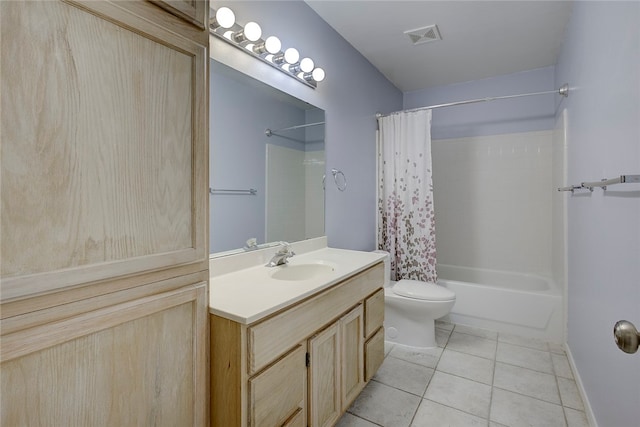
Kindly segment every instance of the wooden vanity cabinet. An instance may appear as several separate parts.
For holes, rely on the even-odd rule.
[[[365,343],[378,343],[376,336],[381,330],[384,306],[374,302],[382,291],[384,266],[380,263],[337,284],[255,323],[246,325],[211,314],[211,426],[333,426],[366,385],[366,373],[372,377],[380,363],[372,363],[365,368],[365,360],[383,360],[384,343],[367,347]]]

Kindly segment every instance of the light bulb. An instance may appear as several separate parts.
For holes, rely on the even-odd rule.
[[[294,48],[288,48],[284,53],[284,57],[285,61],[289,64],[294,64],[298,61],[299,57],[299,55],[298,51]]]
[[[280,52],[281,44],[280,40],[274,36],[270,36],[264,41],[259,42],[253,47],[253,51],[259,55],[264,54],[268,54],[267,57],[276,54]]]
[[[227,7],[220,7],[216,12],[215,16],[215,20],[220,27],[225,28],[231,28],[235,23],[235,15],[233,11]]]
[[[271,36],[266,39],[265,44],[265,48],[267,52],[271,54],[275,54],[279,52],[281,48],[281,41],[275,36]]]
[[[262,32],[261,27],[256,23],[254,22],[250,22],[245,25],[244,30],[244,35],[246,39],[252,42],[254,42],[261,38]]]
[[[299,67],[302,72],[306,73],[311,72],[314,68],[314,63],[312,59],[308,58],[304,58],[300,61],[300,65]]]
[[[312,72],[312,76],[313,78],[316,82],[320,82],[324,80],[325,76],[325,71],[321,68],[317,67],[319,68],[315,68]]]

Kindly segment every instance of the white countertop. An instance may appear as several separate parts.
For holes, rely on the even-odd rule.
[[[328,264],[333,267],[332,271],[307,280],[293,281],[272,279],[270,275],[279,269],[287,268],[287,266],[267,267],[262,264],[215,276],[210,277],[210,313],[244,324],[250,324],[339,282],[354,274],[364,270],[383,260],[384,254],[331,248],[320,249],[294,256],[288,261],[289,266],[312,263]]]

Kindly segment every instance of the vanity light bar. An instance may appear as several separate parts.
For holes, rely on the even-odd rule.
[[[262,30],[256,22],[249,22],[243,26],[236,21],[234,12],[227,7],[221,7],[216,10],[211,9],[211,17],[209,21],[209,33],[224,41],[308,86],[315,89],[318,82],[324,80],[325,74],[323,69],[315,66],[314,61],[307,57],[301,58],[299,52],[294,48],[283,49],[280,41],[276,36],[262,37]]]

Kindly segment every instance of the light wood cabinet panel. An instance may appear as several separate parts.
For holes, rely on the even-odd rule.
[[[289,309],[278,315],[251,326],[248,331],[249,349],[249,370],[251,374],[259,370],[274,359],[285,350],[302,341],[317,331],[319,326],[338,317],[359,301],[365,298],[382,285],[383,269],[382,264],[378,264],[333,287]]]
[[[207,28],[207,23],[208,15],[207,13],[206,2],[201,0],[151,0],[152,2],[165,9],[171,13],[201,28]]]
[[[384,360],[384,329],[381,327],[365,344],[365,381],[369,381],[375,374]]]
[[[72,3],[50,2],[1,2],[2,38],[2,101],[1,120],[3,132],[1,159],[2,204],[1,208],[2,302],[90,282],[191,263],[195,263],[193,271],[206,269],[206,214],[208,198],[206,187],[207,152],[206,127],[207,47],[165,29],[114,4],[103,2]],[[148,10],[158,8],[147,3]]]
[[[298,346],[283,358],[249,381],[249,426],[271,427],[282,426],[293,415],[306,409],[307,384],[306,359],[306,347]]]
[[[342,396],[342,409],[346,410],[352,402],[362,390],[365,386],[364,371],[364,348],[363,344],[364,338],[364,316],[362,303],[355,308],[340,320],[341,338],[341,353],[342,385],[341,390]]]
[[[340,416],[342,411],[340,389],[340,377],[341,373],[340,360],[340,324],[336,322],[309,340],[309,417],[309,427],[320,427],[333,426]]]
[[[307,427],[306,419],[305,416],[305,412],[301,409],[299,409],[291,418],[284,423],[282,427]]]
[[[365,337],[369,337],[383,325],[384,317],[384,290],[381,289],[365,300]]]
[[[3,338],[2,359],[0,424],[8,426],[54,425],[59,426],[87,425],[98,426],[116,425],[201,426],[207,421],[205,409],[207,344],[206,327],[208,307],[206,282],[146,298],[18,333]]]

